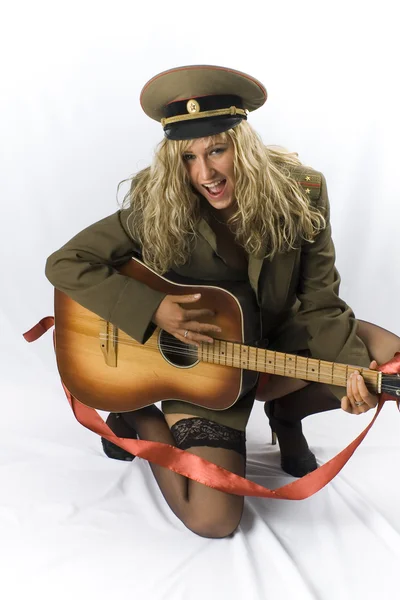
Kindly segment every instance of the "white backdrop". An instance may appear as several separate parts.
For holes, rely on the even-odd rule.
[[[97,439],[73,421],[58,382],[50,334],[30,346],[20,336],[44,315],[52,314],[53,289],[43,275],[46,257],[82,228],[117,209],[116,184],[148,164],[163,131],[141,111],[138,98],[145,81],[162,70],[186,64],[217,64],[248,72],[265,84],[269,94],[267,104],[248,118],[267,144],[277,144],[298,152],[302,161],[325,174],[328,183],[338,267],[342,277],[342,295],[359,316],[400,334],[397,240],[400,211],[397,175],[399,128],[397,78],[399,57],[395,14],[391,2],[319,1],[197,2],[71,1],[15,1],[3,6],[0,28],[1,247],[3,270],[0,300],[1,355],[0,488],[0,591],[7,590],[6,598],[21,598],[28,592],[47,598],[87,597],[92,585],[99,600],[112,590],[152,598],[214,598],[265,598],[268,593],[296,593],[297,598],[370,598],[390,586],[392,565],[399,556],[396,474],[399,455],[399,418],[393,404],[387,405],[370,438],[333,484],[309,501],[294,503],[247,500],[243,528],[233,540],[213,541],[194,537],[168,512],[144,462],[137,460],[129,466],[104,459]],[[311,417],[309,426],[312,444],[321,463],[334,454],[369,421],[371,413],[359,419],[338,412],[328,417]],[[265,446],[267,426],[257,405],[249,427],[249,477],[275,488],[279,474],[277,452]],[[379,548],[379,572],[355,569],[354,561],[361,561],[364,568],[375,561]]]

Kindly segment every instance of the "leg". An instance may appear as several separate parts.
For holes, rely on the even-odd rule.
[[[378,364],[382,364],[390,360],[396,352],[400,352],[400,338],[391,332],[367,321],[357,320],[358,325],[357,334],[363,341],[367,347],[370,355],[372,359],[376,360]]]
[[[314,470],[318,467],[315,456],[310,450],[306,439],[303,434],[301,420],[309,415],[340,408],[340,402],[333,394],[326,385],[312,383],[300,389],[284,395],[264,404],[264,409],[269,420],[273,435],[273,444],[278,437],[281,455],[281,465],[283,470],[294,477],[301,477]],[[275,393],[279,391],[278,385]]]
[[[116,436],[131,439],[137,439],[137,432],[127,425],[125,421],[122,417],[121,413],[110,413],[106,421],[107,424]],[[135,456],[112,442],[102,437],[101,440],[104,452],[108,457],[119,460],[132,461],[135,457]]]
[[[301,420],[309,415],[340,408],[340,401],[330,390],[328,386],[316,383],[306,384],[308,383],[281,377],[271,377],[271,384],[260,390],[260,399],[266,402],[264,407],[272,428],[278,436],[281,452],[283,470],[295,476],[301,476],[317,468],[315,458],[310,451],[306,439],[302,433]],[[389,360],[396,352],[400,351],[400,338],[394,334],[373,324],[358,320],[358,334],[367,347],[371,357],[381,364]]]
[[[223,493],[198,483],[158,465],[150,463],[151,468],[162,493],[171,509],[176,515],[190,530],[204,537],[217,538],[226,537],[234,532],[240,521],[243,508],[243,497]],[[222,447],[212,447],[205,445],[208,440],[204,438],[208,426],[219,425],[209,421],[199,432],[199,421],[208,421],[201,418],[195,418],[191,415],[167,415],[168,424],[163,414],[154,405],[140,410],[125,413],[121,413],[124,421],[131,429],[138,433],[140,439],[162,442],[176,446],[181,446],[188,451],[242,476],[245,474],[245,458],[239,451]],[[182,431],[180,425],[181,420],[186,419],[184,436],[186,444],[182,440]],[[244,433],[237,430],[231,430],[234,436],[244,439]],[[193,445],[186,448],[188,443]],[[192,428],[192,424],[198,426]],[[217,443],[215,439],[211,443]]]

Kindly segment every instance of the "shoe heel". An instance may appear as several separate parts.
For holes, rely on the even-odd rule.
[[[275,431],[274,431],[271,426],[271,445],[276,445],[277,443],[277,435]]]

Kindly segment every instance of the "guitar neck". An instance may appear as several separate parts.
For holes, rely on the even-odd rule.
[[[363,377],[367,387],[372,393],[377,394],[381,392],[382,373],[357,366],[331,362],[268,350],[233,342],[215,339],[213,344],[201,343],[198,354],[200,361],[248,370],[294,378],[337,386],[346,387],[348,378],[354,370],[358,370]]]

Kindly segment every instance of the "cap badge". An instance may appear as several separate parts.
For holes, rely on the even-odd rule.
[[[190,99],[187,103],[186,107],[188,112],[189,113],[193,114],[194,113],[200,112],[200,106],[198,102],[194,99]]]

